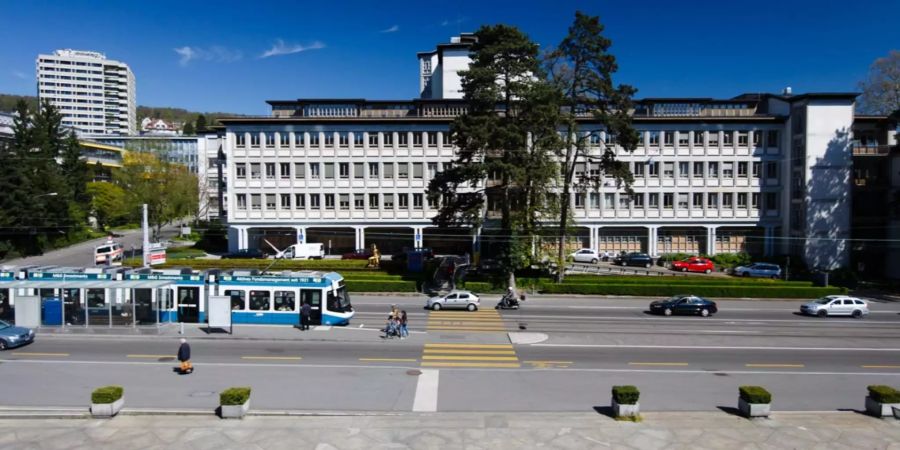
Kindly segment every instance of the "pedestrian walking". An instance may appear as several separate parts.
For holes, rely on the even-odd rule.
[[[408,323],[407,312],[402,309],[400,319],[400,339],[404,339],[404,338],[408,337],[408,333],[407,324]]]
[[[193,372],[193,368],[190,361],[191,357],[191,350],[190,346],[185,339],[183,338],[180,340],[181,344],[178,351],[177,358],[181,363],[180,368],[180,374],[188,374]]]
[[[301,307],[300,315],[301,317],[301,330],[309,330],[310,319],[311,313],[311,307],[308,303],[304,302]]]

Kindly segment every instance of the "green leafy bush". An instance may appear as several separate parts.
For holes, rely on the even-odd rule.
[[[225,390],[220,393],[220,405],[225,406],[243,405],[250,398],[251,388],[249,387],[233,387]]]
[[[739,386],[739,394],[741,399],[748,403],[755,404],[770,404],[772,396],[767,390],[760,386]]]
[[[97,404],[106,404],[113,403],[118,400],[123,396],[124,389],[120,386],[111,385],[109,386],[104,386],[96,389],[92,392],[91,397],[92,403]]]
[[[708,257],[715,263],[716,267],[731,268],[738,266],[751,264],[752,260],[749,254],[745,253],[723,253]]]
[[[616,403],[626,405],[630,405],[637,404],[639,399],[640,393],[636,387],[631,385],[626,385],[622,386],[612,386],[612,396]]]
[[[900,403],[900,391],[890,386],[882,385],[871,385],[867,387],[870,397],[875,401],[881,403]]]

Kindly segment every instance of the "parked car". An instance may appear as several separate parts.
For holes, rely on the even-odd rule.
[[[800,310],[802,314],[822,317],[844,315],[856,318],[860,318],[869,314],[868,306],[866,302],[858,298],[842,295],[829,295],[801,305]]]
[[[0,320],[0,350],[4,350],[21,346],[33,342],[35,335],[33,330],[27,328],[15,326],[5,321]]]
[[[438,311],[445,308],[450,309],[465,309],[469,311],[476,311],[480,305],[480,298],[472,292],[464,290],[455,290],[443,296],[429,298],[426,303],[426,308],[431,310]]]
[[[569,255],[569,256],[573,261],[578,262],[588,263],[595,264],[599,262],[603,257],[595,250],[591,249],[583,248]]]
[[[341,259],[346,260],[366,260],[373,255],[370,249],[357,249],[352,252],[343,253]]]
[[[699,315],[706,317],[717,312],[717,307],[716,303],[701,297],[690,295],[677,295],[668,299],[651,302],[649,308],[651,313],[660,314],[668,316],[675,314],[684,314]]]
[[[760,277],[776,279],[781,278],[781,269],[778,265],[767,263],[753,263],[747,266],[739,266],[733,269],[733,274],[737,276],[748,277]]]
[[[695,257],[691,257],[680,261],[676,261],[672,263],[672,270],[684,272],[700,272],[708,274],[715,270],[713,262],[707,258]]]
[[[649,255],[642,253],[628,253],[628,254],[617,256],[614,260],[614,264],[625,266],[640,266],[648,268],[652,266],[653,261]]]

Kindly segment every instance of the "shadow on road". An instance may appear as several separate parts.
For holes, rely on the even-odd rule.
[[[614,409],[610,406],[594,406],[593,408],[595,412],[599,413],[598,414],[606,416],[610,418],[615,419]]]
[[[736,416],[739,417],[744,417],[738,408],[736,408],[728,406],[717,406],[718,409],[730,415]]]

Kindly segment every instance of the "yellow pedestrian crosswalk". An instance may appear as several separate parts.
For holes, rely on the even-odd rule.
[[[431,311],[428,316],[426,327],[427,331],[452,331],[481,333],[502,332],[507,332],[506,327],[500,314],[494,309],[489,310],[467,311]]]
[[[441,343],[426,343],[424,347],[421,362],[421,367],[466,368],[517,368],[521,367],[514,348],[511,344],[463,344]]]

